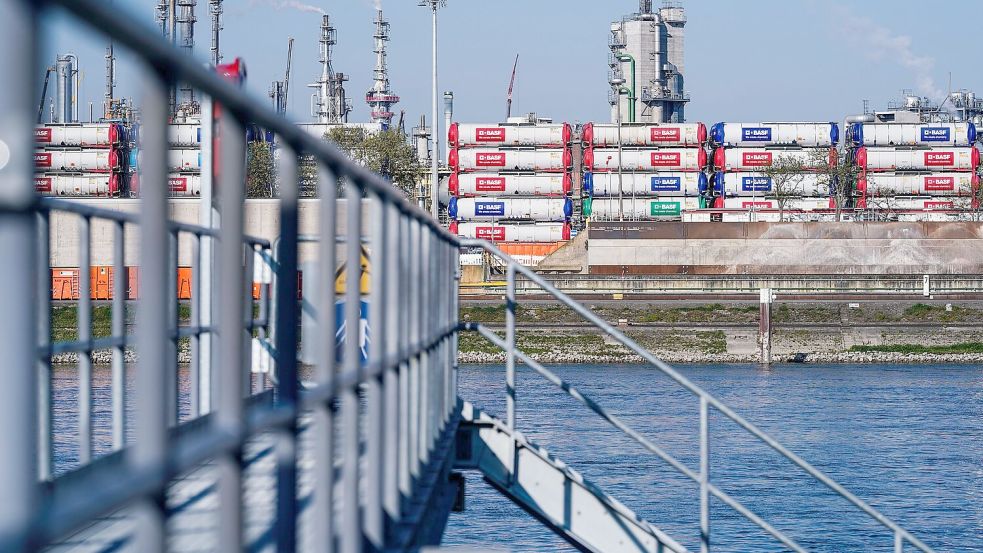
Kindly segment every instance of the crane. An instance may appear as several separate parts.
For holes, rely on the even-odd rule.
[[[48,67],[46,71],[38,112],[37,121],[38,125],[42,123],[43,115],[43,110],[48,87],[51,73],[55,70],[53,67]]]
[[[284,82],[283,93],[284,97],[283,102],[283,112],[286,114],[289,95],[289,84],[291,69],[292,55],[292,51],[294,40],[291,36],[288,40],[288,52],[286,70]]]
[[[506,122],[511,115],[512,97],[513,87],[515,79],[517,66],[519,56],[517,53],[515,60],[512,73],[507,95],[507,111]]]

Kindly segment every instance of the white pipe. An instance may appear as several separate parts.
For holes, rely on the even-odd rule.
[[[437,221],[438,215],[438,184],[439,138],[438,99],[437,48],[437,12],[438,6],[436,0],[431,0],[432,12],[432,26],[433,30],[432,43],[432,123],[433,127],[432,138],[433,142],[432,165],[430,192],[432,217]]]

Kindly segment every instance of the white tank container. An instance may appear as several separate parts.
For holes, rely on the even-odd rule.
[[[553,221],[560,222],[564,221],[572,215],[572,201],[568,198],[504,198],[479,197],[475,198],[452,198],[448,207],[449,216],[453,219],[464,221],[479,220],[521,220],[549,222]]]
[[[948,173],[915,174],[907,173],[886,173],[861,176],[857,184],[858,191],[876,195],[946,196],[969,195],[979,187],[980,181],[979,176],[971,172],[952,172]]]
[[[909,170],[946,171],[974,171],[980,166],[980,151],[973,147],[959,148],[939,148],[911,150],[899,150],[891,148],[871,148],[861,147],[856,150],[855,157],[856,165],[865,170],[875,172],[885,172]]]
[[[888,197],[870,196],[864,199],[865,204],[864,208],[869,210],[882,211],[947,211],[972,209],[972,200],[966,197],[931,198],[921,197]]]
[[[768,196],[774,192],[774,188],[772,178],[762,173],[748,172],[737,172],[729,173],[719,172],[714,175],[714,190],[719,194],[728,197]],[[829,196],[830,192],[827,178],[816,174],[804,173],[792,182],[788,183],[786,195],[807,196]]]
[[[506,195],[561,196],[570,192],[572,185],[571,176],[567,173],[525,174],[506,174],[500,175],[492,173],[456,173],[449,176],[448,183],[450,194],[459,196]]]
[[[35,168],[42,172],[55,171],[78,172],[111,172],[120,169],[120,159],[119,152],[113,149],[99,150],[76,150],[72,151],[60,150],[47,150],[34,153]]]
[[[778,160],[783,158],[790,159],[802,164],[804,168],[817,168],[821,166],[828,166],[833,160],[835,150],[828,148],[817,148],[790,150],[777,150],[757,148],[718,148],[714,153],[714,166],[717,171],[754,171],[764,167],[770,167]]]
[[[813,147],[829,147],[837,144],[839,139],[838,125],[834,123],[795,122],[791,123],[719,123],[713,126],[710,134],[712,142],[719,146],[746,147],[788,146]]]
[[[779,200],[771,198],[729,197],[731,198],[723,198],[722,206],[724,209],[761,210],[779,210]],[[823,198],[815,197],[813,198],[789,198],[785,203],[784,209],[787,211],[810,211],[836,209],[830,198]]]
[[[196,124],[172,124],[168,126],[168,142],[172,147],[185,148],[196,148],[201,146],[201,126]]]
[[[449,152],[449,164],[456,172],[489,172],[512,171],[566,172],[572,162],[569,150],[551,150],[545,149],[525,150],[462,149]]]
[[[109,197],[117,196],[121,193],[120,174],[99,174],[65,175],[47,174],[34,176],[35,189],[39,194],[47,196],[86,196]]]
[[[509,242],[542,243],[565,241],[570,239],[570,226],[566,223],[507,224],[502,225],[483,223],[452,223],[451,231],[462,237],[488,240],[494,242]]]
[[[583,163],[585,171],[600,172],[618,171],[620,166],[621,171],[644,171],[655,172],[668,171],[672,172],[701,171],[706,166],[707,158],[706,152],[701,148],[650,149],[642,150],[622,150],[621,155],[621,160],[619,164],[619,151],[615,148],[587,148],[584,153]]]
[[[496,147],[543,147],[562,148],[571,141],[571,128],[568,124],[544,125],[521,125],[471,124],[453,123],[448,131],[448,140],[451,148]]]
[[[703,123],[685,123],[679,124],[645,125],[635,124],[622,124],[620,132],[622,146],[651,147],[698,147],[705,143],[707,138],[707,129]],[[583,143],[597,147],[617,147],[619,140],[619,130],[618,125],[589,123],[584,126],[583,133]]]
[[[849,136],[854,145],[875,146],[914,146],[918,145],[935,146],[970,146],[978,139],[976,126],[972,123],[928,124],[896,124],[856,123],[851,125]]]
[[[200,171],[201,165],[201,155],[200,150],[168,150],[168,168],[172,171]]]
[[[700,199],[693,197],[677,197],[639,198],[623,198],[621,205],[624,218],[631,220],[679,220],[684,211],[700,209]],[[591,201],[589,209],[585,208],[584,215],[599,220],[619,220],[619,200],[615,198],[599,198]]]
[[[35,140],[40,147],[70,147],[93,148],[107,148],[118,145],[124,139],[122,127],[117,124],[103,124],[61,125],[41,125],[36,127],[34,132]]]
[[[201,176],[198,174],[182,173],[173,173],[168,175],[168,189],[171,196],[180,197],[198,197],[201,193]],[[139,173],[133,173],[130,178],[130,190],[135,194],[139,194],[142,184]]]
[[[698,196],[707,189],[707,179],[704,173],[691,172],[665,173],[625,173],[620,176],[617,172],[599,172],[584,174],[584,187],[586,194],[595,197],[617,197],[620,193],[625,196]]]

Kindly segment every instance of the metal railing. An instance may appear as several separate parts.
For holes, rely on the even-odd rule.
[[[905,544],[910,544],[925,552],[933,551],[929,546],[807,462],[642,347],[629,337],[559,290],[531,269],[518,263],[489,242],[482,240],[462,239],[462,247],[477,247],[499,258],[506,266],[506,289],[505,302],[506,314],[504,339],[478,323],[465,323],[462,328],[478,333],[506,353],[506,426],[511,431],[516,431],[516,361],[520,361],[612,425],[641,446],[699,485],[700,550],[704,553],[710,551],[711,539],[710,496],[716,497],[744,517],[764,530],[791,550],[801,553],[807,551],[783,532],[771,525],[712,482],[710,474],[710,448],[709,415],[713,408],[854,506],[892,532],[895,553],[903,552]],[[699,402],[699,470],[687,466],[592,399],[586,396],[554,373],[516,347],[517,280],[520,276],[574,311],[584,319],[633,352],[697,397]]]
[[[151,552],[166,549],[167,491],[177,476],[208,464],[217,472],[216,542],[224,552],[244,550],[243,457],[246,445],[261,436],[274,437],[276,458],[275,520],[271,529],[277,551],[298,548],[298,434],[311,432],[314,486],[309,537],[322,551],[403,548],[415,537],[400,531],[400,524],[419,515],[416,499],[425,492],[437,442],[448,435],[457,416],[456,364],[458,240],[389,184],[319,138],[311,136],[160,38],[158,33],[96,0],[0,0],[0,46],[19,55],[0,55],[0,70],[12,80],[0,93],[0,249],[8,265],[0,272],[0,341],[7,368],[0,401],[0,551],[37,550],[110,513],[125,508],[132,516],[134,549]],[[90,208],[71,201],[38,199],[33,184],[35,73],[42,11],[58,8],[132,52],[140,66],[141,170],[140,212],[132,214]],[[168,220],[167,165],[168,87],[179,82],[200,91],[202,100],[203,225],[185,225]],[[307,285],[319,288],[316,333],[306,339],[318,349],[317,361],[302,384],[298,359],[298,158],[314,157],[320,193],[317,264],[323,277]],[[244,236],[245,124],[272,130],[278,143],[279,237],[275,253],[268,242]],[[48,294],[48,220],[51,213],[80,218],[80,288],[76,339],[52,343]],[[55,474],[52,457],[51,355],[78,352],[79,445],[81,466],[62,477]],[[111,329],[107,337],[92,337],[89,274],[93,222],[111,227],[115,273]],[[112,349],[112,454],[98,457],[93,447],[91,353]],[[133,336],[125,323],[124,240],[130,231],[139,230],[140,289]],[[177,249],[190,243],[195,264],[190,325],[179,325],[174,290]],[[255,337],[268,340],[275,367],[275,388],[258,396],[249,388],[250,350]],[[191,412],[179,421],[176,383],[177,345],[186,338],[191,342]],[[275,283],[254,319],[251,289],[254,259],[271,267]],[[349,331],[339,356],[335,346],[337,296],[332,276],[342,263],[347,280],[341,322]],[[372,253],[371,290],[361,294],[361,244]],[[131,346],[137,353],[132,398],[125,397],[126,352]],[[361,302],[368,302],[371,333],[362,332]],[[368,362],[361,361],[360,342],[370,334]],[[339,179],[344,179],[346,202],[338,202]],[[222,224],[212,224],[212,203]]]

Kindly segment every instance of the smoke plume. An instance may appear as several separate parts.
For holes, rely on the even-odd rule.
[[[316,13],[320,15],[328,15],[322,8],[309,4],[294,0],[262,0],[261,2],[258,0],[253,0],[252,4],[261,3],[271,6],[278,10],[290,9],[308,13]]]
[[[844,32],[861,50],[872,61],[890,61],[902,66],[910,72],[919,93],[934,99],[939,99],[944,93],[936,84],[933,74],[935,59],[929,56],[920,56],[913,50],[911,37],[907,35],[897,34],[891,30],[865,17],[858,16],[845,6],[839,5],[833,7],[833,11]]]

